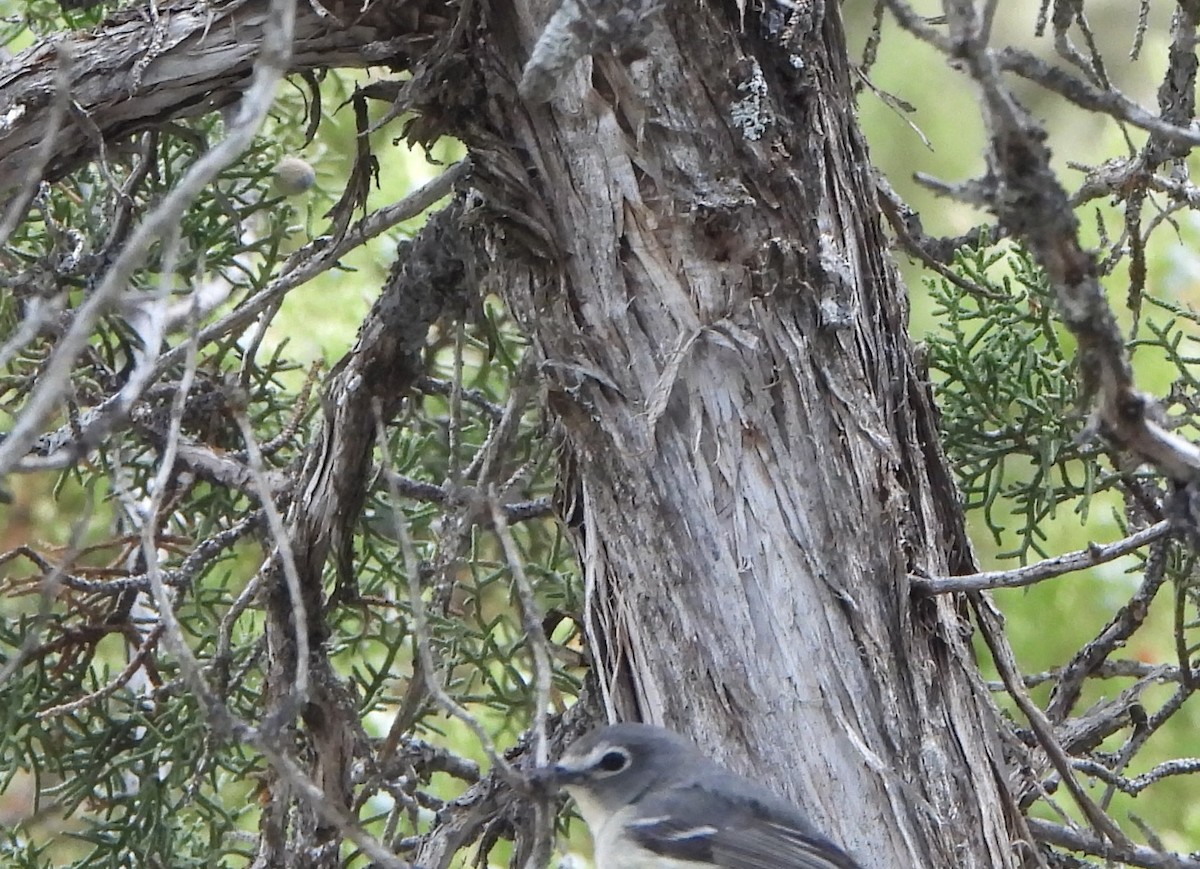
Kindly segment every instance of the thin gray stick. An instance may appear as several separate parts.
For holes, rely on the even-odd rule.
[[[509,527],[504,507],[497,491],[493,486],[489,492],[490,510],[494,529],[499,538],[517,590],[521,606],[522,626],[532,656],[534,675],[533,750],[535,764],[539,767],[548,765],[547,716],[550,700],[552,670],[549,643],[542,626],[542,620],[533,587],[525,571],[521,555]],[[535,799],[534,840],[526,865],[528,869],[540,869],[548,865],[553,842],[553,814],[548,797]]]
[[[399,509],[400,497],[393,484],[389,493],[396,508],[394,512],[396,538],[400,544],[404,560],[419,665],[427,687],[437,703],[451,715],[464,723],[473,733],[494,767],[505,781],[517,791],[525,790],[525,781],[521,774],[499,754],[490,735],[475,717],[448,694],[442,682],[434,656],[427,612],[421,586],[421,574],[419,561],[403,515]],[[390,452],[381,413],[376,401],[377,442],[384,467],[391,467]],[[392,474],[384,477],[393,483]]]
[[[988,589],[1025,587],[1049,579],[1111,561],[1136,551],[1146,545],[1167,536],[1171,530],[1170,522],[1163,520],[1124,539],[1110,544],[1090,546],[1086,549],[1053,557],[1027,566],[1001,571],[988,571],[962,576],[926,577],[912,575],[908,578],[914,590],[930,594],[983,591]]]

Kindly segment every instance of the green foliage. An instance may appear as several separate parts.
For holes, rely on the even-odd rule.
[[[151,384],[84,462],[12,480],[15,500],[39,514],[8,525],[30,551],[10,551],[0,568],[0,670],[12,669],[0,686],[0,791],[29,793],[29,813],[0,841],[0,861],[16,866],[240,866],[251,862],[270,766],[258,752],[223,729],[189,688],[179,662],[153,630],[159,619],[150,594],[118,591],[118,582],[147,575],[139,535],[187,360],[180,354],[159,365]],[[432,338],[426,352],[428,383],[388,432],[387,458],[376,450],[377,474],[352,543],[352,577],[326,566],[323,654],[347,687],[365,738],[355,786],[365,826],[400,849],[433,827],[432,813],[470,784],[435,769],[406,769],[399,783],[373,767],[375,754],[399,718],[402,733],[484,762],[478,746],[426,693],[416,675],[413,611],[396,528],[402,522],[420,557],[434,646],[450,695],[506,746],[527,729],[534,702],[529,644],[508,561],[488,523],[470,517],[468,490],[482,484],[501,486],[508,498],[537,505],[552,496],[557,458],[538,408],[516,409],[518,424],[497,443],[499,423],[518,376],[528,376],[518,331],[502,309],[483,301],[478,324]],[[204,678],[229,713],[256,728],[270,716],[264,620],[253,583],[274,542],[254,496],[206,474],[176,470],[157,524],[158,566],[173,587],[176,617]],[[16,334],[44,299],[74,308],[88,295],[139,220],[223,132],[214,115],[140,135],[44,190],[1,251],[0,342]],[[229,284],[229,295],[203,322],[212,323],[281,275],[286,257],[326,226],[319,215],[344,187],[351,161],[326,141],[316,189],[297,205],[274,194],[274,170],[281,158],[300,152],[305,98],[297,88],[283,88],[272,119],[247,154],[197,197],[178,226],[178,249],[166,238],[132,279],[127,301],[164,292],[184,300],[205,282]],[[353,305],[329,295],[319,312],[282,305],[263,337],[255,320],[201,345],[181,429],[183,442],[216,458],[247,464],[246,446],[235,419],[244,412],[273,479],[295,479],[317,434],[320,374],[334,358],[309,368],[294,359],[289,339],[332,324],[348,347],[361,317]],[[141,350],[128,304],[105,317],[70,377],[69,402],[34,452],[45,456],[72,439],[74,421],[112,401]],[[541,610],[557,614],[561,647],[579,645],[571,615],[580,612],[573,550],[543,508],[529,521],[514,520],[512,532]],[[47,328],[28,336],[0,371],[0,412],[16,420],[59,337]],[[378,295],[395,237],[365,255],[375,268],[342,272],[329,282],[340,294]],[[557,658],[552,702],[560,709],[579,691],[578,652]],[[389,474],[442,495],[397,498]],[[296,757],[309,757],[308,732],[301,721],[292,735]],[[353,82],[331,75],[323,85],[332,93],[348,92]],[[425,174],[425,155],[413,155],[404,176]],[[282,512],[296,494],[285,486],[275,493]],[[489,478],[477,479],[488,450]],[[177,334],[162,349],[183,345]]]
[[[0,0],[0,45],[11,46],[19,49],[34,37],[41,37],[65,30],[79,30],[95,26],[120,4],[114,2],[99,2],[92,4],[81,4],[79,9],[63,9],[70,3],[61,3],[56,0]]]
[[[935,328],[927,338],[928,360],[941,413],[945,447],[956,471],[968,511],[979,510],[995,540],[1012,546],[1000,556],[1026,559],[1030,551],[1046,556],[1044,524],[1066,503],[1085,517],[1092,497],[1114,486],[1114,474],[1104,472],[1099,460],[1104,453],[1096,442],[1080,438],[1087,419],[1079,396],[1072,343],[1055,321],[1052,299],[1043,276],[1026,251],[983,246],[958,252],[953,267],[969,283],[966,287],[944,279],[925,281],[934,303]]]
[[[1031,552],[1046,557],[1047,524],[1065,504],[1085,522],[1095,497],[1107,492],[1101,503],[1119,507],[1124,485],[1154,486],[1154,475],[1141,472],[1110,451],[1100,432],[1091,430],[1087,396],[1081,393],[1073,340],[1058,322],[1045,278],[1026,251],[1003,244],[960,249],[953,264],[962,284],[943,279],[925,279],[933,308],[934,327],[925,338],[926,356],[940,412],[945,448],[955,470],[968,512],[977,512],[1001,549],[997,557],[1027,560]],[[1146,306],[1167,316],[1147,315],[1139,321],[1140,336],[1128,342],[1142,379],[1165,372],[1163,423],[1184,437],[1195,439],[1200,432],[1194,423],[1200,408],[1200,381],[1192,369],[1200,356],[1187,350],[1196,343],[1200,315],[1178,304],[1147,294]]]
[[[934,326],[926,340],[928,362],[940,411],[944,444],[962,490],[969,519],[979,520],[998,544],[997,559],[1058,555],[1070,548],[1063,528],[1073,523],[1054,520],[1061,507],[1077,514],[1079,549],[1087,539],[1106,540],[1184,509],[1150,472],[1133,466],[1089,428],[1088,397],[1080,392],[1073,342],[1056,320],[1049,288],[1027,252],[1001,245],[960,250],[953,267],[964,283],[926,280],[935,311]],[[1035,678],[1034,696],[1044,704],[1066,668],[1085,649],[1106,648],[1104,664],[1096,663],[1081,687],[1078,709],[1110,702],[1116,693],[1154,672],[1155,662],[1177,665],[1192,659],[1200,647],[1195,556],[1183,546],[1162,544],[1129,558],[1127,569],[1100,568],[1093,577],[1065,576],[1018,592],[997,592],[1009,620],[1009,637],[1025,661],[1039,661],[1049,671]],[[1137,336],[1128,342],[1139,380],[1164,396],[1161,424],[1195,442],[1200,405],[1194,368],[1200,316],[1186,307],[1147,294]],[[1128,776],[1194,753],[1194,713],[1174,714],[1191,689],[1166,683],[1145,688],[1139,699],[1151,724],[1131,733],[1119,729],[1093,754],[1111,766],[1120,751],[1138,754]],[[1110,815],[1120,820],[1133,812],[1160,830],[1180,831],[1195,826],[1188,807],[1194,783],[1180,775],[1155,782],[1153,802],[1119,793],[1105,797],[1105,783],[1084,779],[1096,800],[1111,801]],[[1160,584],[1173,591],[1130,604],[1129,594]],[[1036,807],[1041,816],[1057,821],[1059,808]],[[1002,697],[1018,722],[1024,716]]]

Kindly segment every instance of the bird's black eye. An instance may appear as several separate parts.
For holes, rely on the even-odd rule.
[[[596,763],[596,767],[599,771],[610,774],[619,772],[625,769],[630,763],[630,757],[628,753],[622,750],[614,749],[604,753]]]

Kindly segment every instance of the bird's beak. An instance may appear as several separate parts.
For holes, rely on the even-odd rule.
[[[550,766],[534,768],[527,773],[528,780],[534,787],[553,791],[577,781],[582,777],[583,771],[568,764],[559,763]]]

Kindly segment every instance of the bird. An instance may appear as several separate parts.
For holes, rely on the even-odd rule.
[[[595,728],[571,744],[557,763],[534,771],[533,781],[569,793],[593,836],[595,869],[859,869],[863,869],[852,857],[819,832],[800,810],[759,783],[724,769],[683,736],[661,727],[638,723],[624,723]]]

